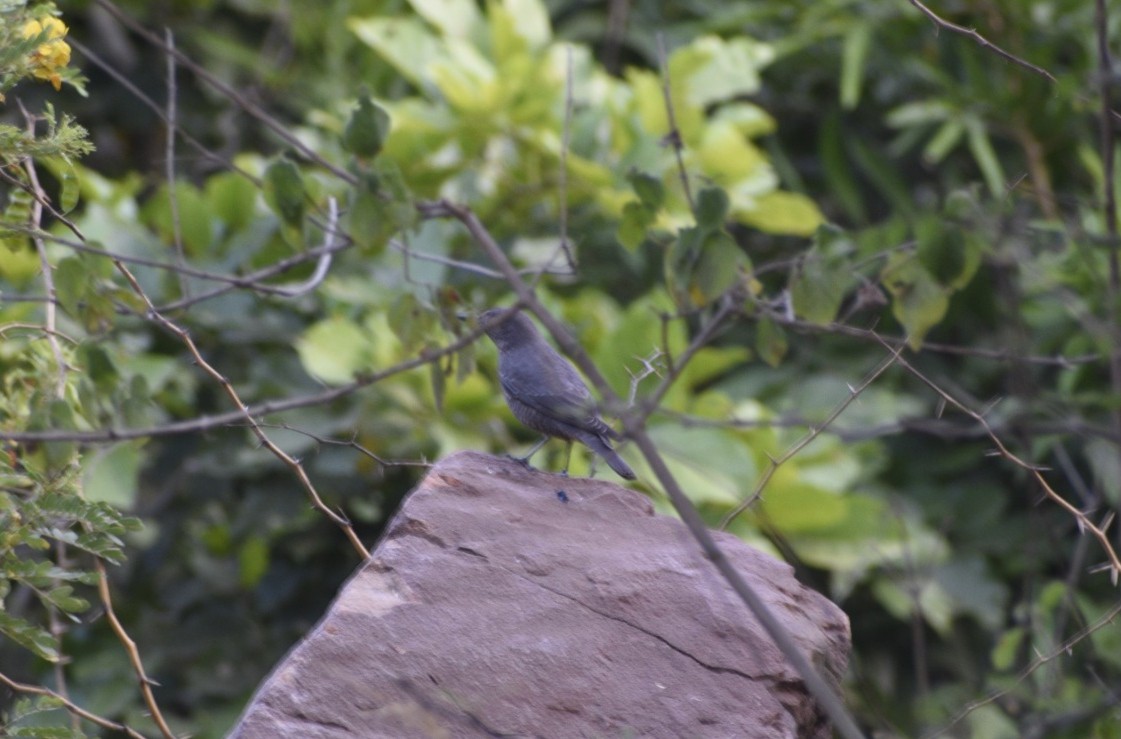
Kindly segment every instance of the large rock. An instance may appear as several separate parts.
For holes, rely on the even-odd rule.
[[[350,579],[318,627],[292,650],[260,688],[231,736],[247,739],[283,737],[666,737],[829,737],[832,732],[796,672],[726,584],[679,521],[654,514],[648,498],[614,484],[527,470],[515,462],[476,453],[459,453],[438,464],[405,503],[369,561]],[[845,670],[850,641],[847,617],[826,598],[796,582],[788,565],[754,550],[733,536],[717,533],[718,543],[827,679],[836,684]]]

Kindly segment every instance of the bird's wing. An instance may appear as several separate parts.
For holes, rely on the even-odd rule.
[[[583,381],[567,361],[562,358],[561,362],[535,363],[531,371],[502,373],[500,380],[504,393],[520,400],[523,404],[544,415],[553,418],[582,430],[611,437],[615,435],[612,429],[597,416],[594,400]]]

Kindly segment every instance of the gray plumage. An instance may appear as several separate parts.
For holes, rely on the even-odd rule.
[[[480,320],[487,334],[498,348],[500,383],[508,405],[516,418],[526,426],[549,437],[559,437],[569,442],[580,441],[602,457],[615,472],[625,479],[635,479],[635,474],[612,447],[610,440],[619,438],[618,434],[598,416],[593,399],[583,380],[572,365],[548,344],[528,317],[519,312],[501,322],[497,322],[508,309],[497,308],[481,313]]]

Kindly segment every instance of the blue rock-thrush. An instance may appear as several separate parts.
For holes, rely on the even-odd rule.
[[[526,426],[546,436],[521,460],[527,464],[530,457],[551,437],[563,438],[568,444],[565,468],[566,473],[573,440],[580,441],[602,457],[615,472],[625,479],[634,480],[636,475],[611,446],[611,440],[620,436],[598,416],[592,395],[575,368],[548,344],[528,317],[519,312],[500,320],[508,309],[496,308],[482,313],[480,319],[485,331],[499,349],[499,380],[506,400],[514,416]]]

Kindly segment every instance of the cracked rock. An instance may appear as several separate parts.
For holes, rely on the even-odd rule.
[[[831,729],[792,667],[704,556],[680,521],[655,514],[647,497],[608,482],[567,478],[527,469],[513,461],[465,451],[443,460],[407,499],[367,563],[349,580],[319,625],[290,652],[259,689],[231,736],[243,739],[358,737],[692,737],[830,737]],[[730,535],[715,533],[720,547],[791,633],[807,657],[835,687],[845,670],[851,641],[847,618],[835,604],[795,581],[791,568]]]

